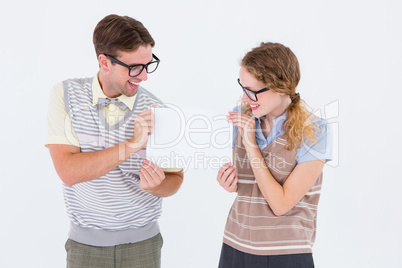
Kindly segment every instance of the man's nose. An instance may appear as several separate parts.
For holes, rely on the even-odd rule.
[[[146,69],[145,67],[142,71],[137,77],[143,81],[146,81],[148,78],[148,74],[146,70]]]

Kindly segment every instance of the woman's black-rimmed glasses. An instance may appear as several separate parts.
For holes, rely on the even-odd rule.
[[[152,54],[152,55],[155,60],[147,64],[137,64],[130,66],[120,61],[109,55],[105,54],[104,55],[106,56],[113,62],[118,64],[129,69],[129,76],[131,77],[135,77],[141,74],[145,67],[145,69],[147,73],[152,73],[156,70],[158,66],[160,61],[158,57],[156,55]]]
[[[258,101],[257,94],[265,92],[271,89],[268,88],[264,88],[260,90],[256,91],[253,91],[246,88],[242,86],[241,82],[240,84],[240,79],[238,78],[237,80],[239,84],[242,88],[243,90],[249,98],[253,101]]]

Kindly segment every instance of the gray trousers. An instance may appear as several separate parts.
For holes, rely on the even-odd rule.
[[[81,244],[69,239],[67,241],[65,246],[67,254],[67,268],[160,268],[161,264],[161,250],[163,242],[161,234],[159,234],[147,240],[135,243],[118,245],[109,247],[98,247]]]

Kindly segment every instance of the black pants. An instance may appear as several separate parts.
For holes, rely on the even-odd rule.
[[[219,264],[219,268],[284,268],[314,268],[313,258],[311,253],[296,254],[280,255],[255,255],[242,252],[235,249],[223,243]]]

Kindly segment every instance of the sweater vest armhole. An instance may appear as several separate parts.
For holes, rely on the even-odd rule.
[[[66,81],[63,81],[63,87],[64,101],[65,109],[66,113],[70,115],[70,107],[69,109],[70,105],[68,104],[70,104],[68,92],[68,80],[64,80]]]

